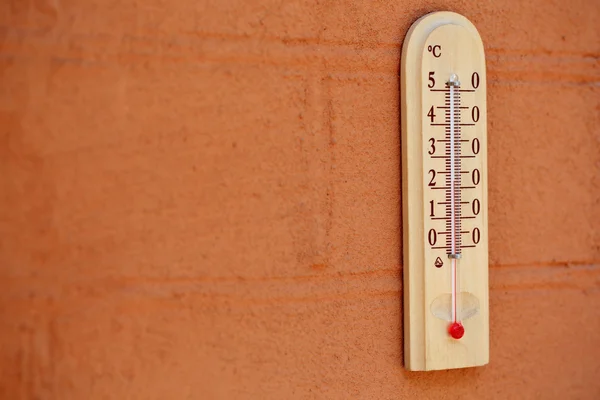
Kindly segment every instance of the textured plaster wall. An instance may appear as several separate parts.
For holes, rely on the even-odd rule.
[[[600,399],[600,46],[600,3],[593,0],[426,1],[422,0],[371,1],[263,0],[231,1],[153,0],[5,0],[0,3],[0,399]],[[488,59],[491,363],[483,368],[411,374],[403,369],[400,158],[398,68],[402,40],[411,23],[425,13],[443,8],[463,13],[476,24],[484,40]]]

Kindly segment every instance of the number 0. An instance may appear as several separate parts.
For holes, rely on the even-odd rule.
[[[477,89],[479,86],[480,81],[479,74],[476,72],[475,71],[472,75],[471,79],[472,87],[475,89]]]
[[[472,234],[473,243],[476,244],[478,244],[480,240],[480,232],[479,228],[474,228]]]
[[[480,211],[480,203],[479,199],[474,199],[472,203],[472,210],[474,215],[478,215]]]
[[[478,185],[480,181],[480,172],[478,169],[474,169],[472,172],[472,181],[474,185]]]
[[[472,150],[475,155],[476,155],[479,153],[480,149],[480,144],[479,139],[475,138],[472,142]]]
[[[431,246],[433,246],[436,244],[437,240],[437,233],[434,229],[430,229],[429,233],[428,234],[428,241]]]
[[[476,106],[475,105],[472,109],[472,118],[473,122],[478,122],[480,118],[480,112],[478,107]]]

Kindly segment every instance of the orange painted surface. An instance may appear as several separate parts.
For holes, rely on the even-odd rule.
[[[600,399],[600,64],[600,3],[592,0],[474,1],[287,1],[140,1],[15,0],[0,2],[0,398],[5,399],[504,399]],[[491,363],[483,368],[411,374],[402,368],[402,293],[398,68],[402,40],[411,23],[426,12],[450,8],[469,17],[481,31],[488,58]]]

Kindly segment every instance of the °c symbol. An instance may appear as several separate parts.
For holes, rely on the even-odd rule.
[[[443,262],[441,258],[439,257],[437,257],[434,263],[435,267],[440,268],[443,266]]]
[[[441,46],[439,45],[429,45],[427,48],[428,52],[431,52],[435,58],[439,58],[441,55]]]

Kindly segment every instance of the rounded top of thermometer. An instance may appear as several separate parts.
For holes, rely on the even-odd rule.
[[[448,83],[447,81],[448,86],[452,86],[456,87],[460,86],[460,82],[458,76],[454,73],[452,73],[449,78]]]

